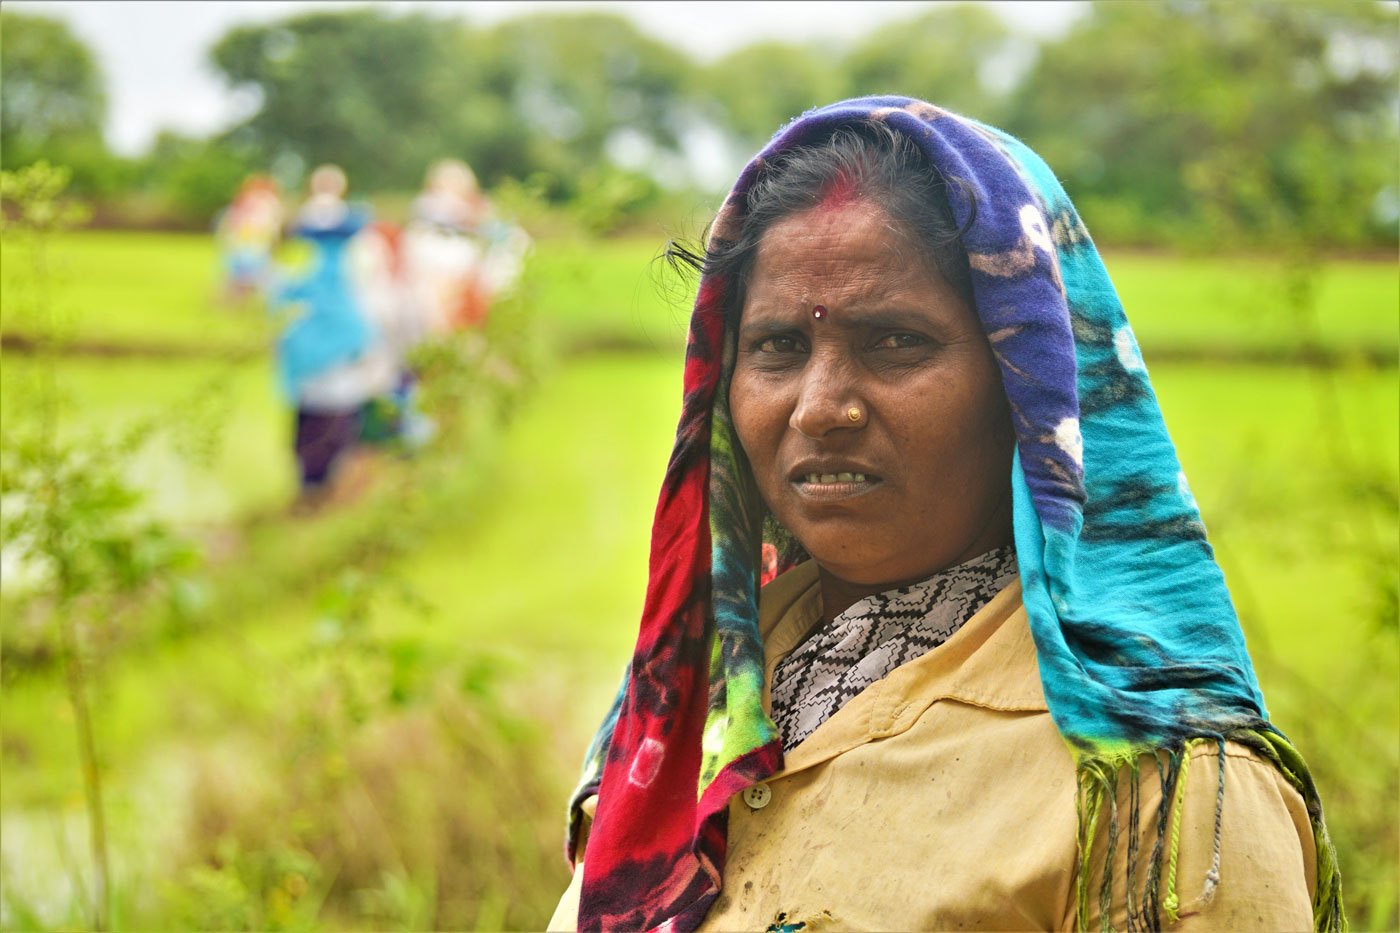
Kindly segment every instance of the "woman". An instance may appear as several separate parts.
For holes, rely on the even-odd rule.
[[[224,268],[223,298],[227,303],[238,304],[252,296],[265,294],[273,272],[272,254],[282,233],[283,211],[279,189],[275,181],[265,176],[252,175],[242,183],[236,196],[215,220],[215,235],[220,247]]]
[[[291,235],[309,242],[313,251],[310,269],[298,279],[283,286],[271,301],[272,310],[297,309],[277,343],[278,368],[283,391],[296,409],[294,444],[300,479],[299,507],[318,505],[329,494],[338,473],[361,438],[366,404],[393,391],[398,378],[398,360],[381,327],[367,313],[347,254],[370,220],[368,208],[344,201],[348,181],[340,168],[323,164],[312,173],[309,184],[311,195],[294,218]]]
[[[1049,169],[1017,140],[919,101],[888,97],[851,100],[812,112],[785,128],[745,170],[712,227],[688,347],[682,420],[658,507],[642,630],[624,689],[595,741],[572,811],[569,855],[581,861],[551,925],[587,929],[801,929],[808,925],[876,929],[1160,927],[1287,929],[1344,926],[1339,877],[1310,775],[1290,743],[1269,724],[1236,617],[1124,316],[1088,235]],[[780,549],[780,575],[756,597],[764,524]]]
[[[457,159],[443,159],[433,164],[426,176],[423,191],[413,200],[410,220],[405,232],[405,256],[408,278],[414,283],[420,304],[426,309],[427,329],[437,335],[480,323],[486,315],[486,299],[481,282],[481,270],[484,260],[483,234],[491,219],[490,205],[469,165]]]

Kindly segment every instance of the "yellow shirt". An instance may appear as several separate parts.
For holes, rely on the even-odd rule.
[[[1069,929],[1075,925],[1076,779],[1073,761],[1046,708],[1019,583],[1012,583],[938,648],[899,667],[852,699],[786,756],[785,769],[730,803],[729,845],[722,889],[701,930],[763,930],[776,922],[817,928],[878,930]],[[1212,854],[1218,765],[1215,745],[1197,745],[1187,769],[1176,886],[1182,930],[1311,930],[1315,846],[1303,801],[1275,769],[1242,746],[1227,743],[1220,882],[1210,899],[1201,899]],[[822,614],[816,567],[809,562],[781,576],[761,593],[760,621],[769,685],[777,662],[800,643]],[[1140,784],[1140,866],[1150,859],[1160,792],[1157,770],[1148,762]],[[1113,926],[1126,928],[1125,875],[1128,787],[1122,783]],[[583,861],[548,927],[574,930]],[[1097,884],[1091,896],[1091,928],[1099,927]]]

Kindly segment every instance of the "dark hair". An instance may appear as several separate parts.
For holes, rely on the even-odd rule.
[[[960,237],[976,216],[971,188],[960,179],[943,176],[912,139],[875,120],[840,126],[828,136],[779,154],[766,164],[746,195],[745,210],[737,236],[729,241],[712,239],[703,255],[695,248],[672,240],[664,255],[674,269],[723,275],[735,284],[727,297],[726,314],[735,319],[742,307],[750,273],[762,237],[774,224],[794,214],[816,207],[835,184],[849,189],[852,196],[868,198],[888,213],[922,262],[940,274],[971,306],[972,298],[969,264]],[[946,192],[950,186],[957,187],[972,207],[966,226],[959,228],[953,217]]]

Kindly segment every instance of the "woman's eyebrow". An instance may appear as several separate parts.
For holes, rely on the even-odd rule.
[[[798,328],[799,324],[790,317],[780,317],[775,315],[765,316],[761,313],[747,312],[740,323],[739,330],[740,334],[782,333],[791,331]]]
[[[842,329],[871,330],[909,328],[928,330],[948,326],[951,322],[946,316],[929,313],[928,308],[836,310],[817,325]],[[739,332],[746,335],[766,333],[783,333],[804,328],[809,322],[781,312],[764,313],[761,309],[746,311],[739,325]]]
[[[936,305],[921,305],[917,307],[894,306],[837,311],[832,314],[832,320],[840,325],[860,329],[874,329],[908,327],[919,328],[931,328],[945,326],[950,322],[951,315],[940,313]]]
[[[844,314],[839,315],[841,322],[851,326],[866,327],[908,326],[912,324],[930,324],[928,314],[910,309],[888,308],[848,311]]]

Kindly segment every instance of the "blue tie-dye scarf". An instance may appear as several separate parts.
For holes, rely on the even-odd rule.
[[[1013,470],[1014,536],[1027,611],[1049,711],[1075,757],[1080,783],[1079,921],[1086,924],[1091,897],[1106,906],[1113,884],[1111,858],[1102,878],[1090,878],[1091,849],[1107,823],[1111,840],[1118,832],[1117,782],[1124,771],[1135,788],[1141,761],[1161,773],[1163,808],[1171,801],[1190,744],[1242,742],[1276,765],[1307,803],[1317,844],[1316,927],[1345,927],[1336,860],[1308,769],[1284,736],[1270,724],[1232,603],[1162,417],[1137,345],[1100,257],[1061,186],[1038,156],[1002,132],[909,98],[871,96],[812,111],[782,130],[743,172],[711,229],[712,244],[734,239],[748,192],[770,158],[854,122],[879,121],[915,140],[941,173],[966,183],[947,190],[970,264],[976,307],[1000,366],[1018,440]],[[761,705],[763,652],[756,629],[760,541],[755,517],[763,512],[746,485],[726,399],[733,361],[723,309],[728,283],[708,274],[701,283],[692,320],[681,425],[657,512],[648,600],[628,680],[592,746],[570,824],[579,826],[578,803],[598,793],[579,916],[580,928],[694,928],[721,889],[726,847],[725,814],[731,795],[781,768],[780,740]],[[1175,916],[1178,899],[1171,871],[1137,879],[1129,855],[1130,925],[1152,927]],[[1170,834],[1163,809],[1156,817],[1158,853]],[[1222,760],[1216,826],[1226,792]],[[1211,870],[1206,897],[1220,878]]]

